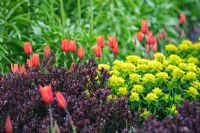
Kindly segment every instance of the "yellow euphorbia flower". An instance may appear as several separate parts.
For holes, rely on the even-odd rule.
[[[126,57],[127,62],[134,63],[132,64],[137,64],[141,58],[139,56],[135,55],[131,55]]]
[[[144,91],[144,87],[141,85],[134,85],[132,89],[132,91],[136,92],[141,93]]]
[[[120,75],[120,72],[116,70],[113,70],[108,72],[113,75],[118,76]]]
[[[192,87],[196,88],[200,90],[200,82],[199,81],[195,81],[192,83]]]
[[[130,101],[139,101],[140,99],[139,94],[135,92],[132,92],[130,96]]]
[[[188,95],[189,95],[194,98],[196,98],[197,94],[198,96],[199,94],[196,88],[192,87],[189,87],[187,91]]]
[[[178,55],[175,55],[173,54],[169,56],[169,60],[170,64],[179,64],[183,61],[182,60]]]
[[[190,81],[195,80],[197,76],[196,73],[192,72],[188,72],[187,74],[182,77],[182,81]]]
[[[196,64],[200,63],[199,62],[198,58],[192,57],[188,58],[187,61],[188,63],[192,63],[196,65]]]
[[[154,56],[155,60],[160,61],[158,62],[163,62],[164,61],[166,57],[161,53],[155,53]]]
[[[109,81],[109,85],[116,87],[123,86],[125,81],[123,78],[113,75],[109,78],[109,79],[108,83]]]
[[[173,44],[169,44],[165,46],[165,50],[168,52],[172,53],[176,53],[178,51],[177,47]]]
[[[152,102],[157,101],[158,98],[157,95],[152,92],[150,93],[148,93],[146,97],[144,99],[148,102]]]
[[[142,77],[138,74],[134,73],[132,74],[130,74],[129,77],[130,81],[135,83],[139,83],[141,78]]]
[[[176,68],[175,68],[172,73],[173,78],[175,79],[179,79],[184,75],[184,71],[180,70],[182,69]]]
[[[156,74],[157,80],[158,80],[166,82],[169,78],[168,74],[165,72],[159,72]]]
[[[163,93],[161,89],[159,88],[155,88],[151,91],[158,96],[161,96]]]
[[[169,112],[172,114],[173,114],[177,115],[178,113],[177,109],[175,105],[171,105],[173,106],[170,108],[168,108]]]
[[[151,83],[155,83],[155,76],[152,74],[149,73],[145,74],[143,78],[142,79],[142,80],[144,84]]]
[[[163,65],[158,61],[152,60],[154,61],[150,61],[148,64],[149,68],[149,70],[157,71],[161,71],[163,69]]]
[[[140,116],[144,117],[145,118],[146,118],[152,113],[145,108],[144,111]]]
[[[99,64],[98,66],[98,70],[101,70],[103,68],[107,70],[111,69],[110,68],[110,66],[106,64]]]
[[[123,95],[127,94],[127,88],[125,87],[122,87],[118,88],[118,93],[119,95]]]

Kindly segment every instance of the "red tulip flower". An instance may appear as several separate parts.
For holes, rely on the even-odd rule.
[[[152,45],[154,40],[153,41],[153,36],[147,36],[147,42],[145,42],[149,45]]]
[[[105,44],[104,40],[104,36],[99,36],[101,37],[96,37],[96,40],[99,47],[103,48]]]
[[[13,131],[12,122],[10,116],[7,116],[5,125],[5,129],[6,133],[12,133]]]
[[[25,42],[24,45],[24,53],[28,55],[32,54],[32,46],[30,42]]]
[[[44,48],[44,53],[45,57],[48,57],[50,54],[50,49],[49,45],[46,45]]]
[[[95,57],[101,57],[102,56],[102,52],[101,47],[97,45],[98,46],[95,46],[93,50],[95,55],[97,56]]]
[[[27,59],[27,64],[30,69],[31,69],[33,65],[32,64],[32,60],[31,59]]]
[[[32,60],[32,64],[34,67],[38,67],[40,63],[40,58],[38,53],[34,54],[33,53]]]
[[[116,46],[112,49],[112,51],[114,54],[118,54],[119,52],[119,50],[118,45],[114,45]]]
[[[11,64],[11,71],[14,73],[18,72],[19,70],[18,64],[13,64],[15,65]]]
[[[137,32],[136,35],[138,41],[141,42],[142,42],[143,37],[142,36],[142,32],[140,31],[141,32]]]
[[[108,42],[111,49],[115,47],[117,44],[118,46],[118,44],[117,40],[115,36],[111,37],[108,37]]]
[[[24,65],[23,64],[20,68],[20,73],[22,74],[26,74],[26,70]]]
[[[84,57],[85,51],[83,47],[80,47],[78,50],[78,58],[81,59]]]
[[[69,50],[74,53],[75,51],[76,53],[76,42],[77,41],[73,40],[71,42],[70,40],[70,45]]]
[[[147,34],[148,32],[148,21],[146,20],[142,20],[141,25],[141,31],[143,34]]]
[[[59,107],[65,110],[66,110],[67,106],[67,103],[65,98],[63,94],[59,91],[57,91],[55,95],[56,95],[57,100],[58,104]]]
[[[53,96],[52,89],[51,85],[46,86],[42,87],[43,86],[39,85],[39,88],[43,101],[49,104],[53,102]]]
[[[180,15],[179,22],[180,20],[180,24],[185,24],[186,20],[186,18],[185,13],[181,13]]]
[[[70,41],[66,39],[62,39],[61,44],[61,48],[63,52],[65,52],[69,50],[70,45]]]

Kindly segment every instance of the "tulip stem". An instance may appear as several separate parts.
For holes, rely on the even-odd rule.
[[[75,133],[76,133],[76,129],[74,125],[74,123],[68,110],[66,109],[67,116],[69,119],[70,124],[72,128],[72,132]]]
[[[67,52],[64,52],[64,67],[67,68]]]
[[[90,31],[92,34],[94,26],[93,23],[93,0],[90,0],[90,13],[91,17],[90,15],[91,19],[91,20],[90,24],[91,28],[90,30],[92,31]]]
[[[80,26],[81,14],[81,7],[80,0],[77,0],[77,4],[78,12],[78,23]]]
[[[51,130],[53,127],[53,119],[51,106],[49,103],[49,110],[50,120]]]

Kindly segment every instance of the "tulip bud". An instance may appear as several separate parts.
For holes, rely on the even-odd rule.
[[[93,50],[95,55],[97,56],[95,57],[101,57],[102,56],[102,52],[101,47],[97,45],[98,46],[95,46]]]
[[[142,42],[143,37],[142,36],[142,32],[137,32],[136,35],[138,41],[141,42]]]
[[[65,52],[69,50],[70,45],[70,41],[66,39],[62,39],[61,44],[61,48],[63,52]]]
[[[183,24],[181,25],[185,24],[186,20],[185,13],[181,13],[180,15],[179,22],[180,20],[180,24]]]
[[[5,125],[5,129],[6,133],[12,133],[13,131],[12,122],[10,116],[7,116]]]
[[[141,25],[141,31],[143,34],[147,34],[148,32],[148,21],[146,20],[142,20]]]
[[[32,54],[32,46],[30,42],[25,42],[24,45],[24,53],[28,55]]]
[[[74,40],[70,41],[70,45],[69,50],[72,52],[76,52],[76,42],[77,41]]]
[[[119,45],[118,44],[117,40],[115,36],[111,37],[108,37],[108,39],[109,45],[111,49],[115,47],[115,45]]]
[[[26,70],[24,65],[23,64],[20,68],[20,73],[22,74],[26,74]]]
[[[32,64],[32,60],[31,59],[27,59],[27,64],[29,68],[30,69],[31,69],[33,65]]]
[[[43,86],[39,85],[39,88],[43,101],[49,104],[53,102],[53,96],[52,89],[51,85],[46,86],[42,87]]]
[[[44,49],[44,53],[45,57],[48,57],[50,54],[50,49],[49,45],[46,45]]]
[[[78,50],[78,58],[81,59],[84,57],[85,51],[83,47],[80,47]]]
[[[96,37],[96,40],[99,47],[103,48],[105,44],[104,40],[104,36],[99,36],[101,37]]]
[[[15,65],[11,64],[11,69],[12,73],[15,73],[19,71],[18,64],[13,64]]]
[[[65,110],[66,110],[67,106],[67,103],[65,98],[63,94],[59,91],[57,91],[55,95],[56,95],[57,100],[58,104],[59,107]]]
[[[119,53],[119,49],[117,44],[112,50],[112,51],[114,54],[118,54]]]
[[[38,53],[34,54],[33,53],[32,60],[32,64],[34,67],[38,67],[40,63],[40,58]]]

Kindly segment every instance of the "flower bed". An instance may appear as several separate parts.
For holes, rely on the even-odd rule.
[[[105,132],[109,130],[112,132],[117,131],[121,132],[125,127],[133,122],[133,118],[127,103],[128,101],[126,97],[122,97],[116,100],[107,101],[107,96],[111,93],[106,84],[109,75],[106,70],[102,70],[99,76],[100,80],[94,79],[97,75],[95,62],[92,58],[89,62],[82,65],[75,65],[69,72],[65,69],[57,68],[51,66],[51,60],[47,60],[39,67],[35,67],[31,69],[27,69],[26,73],[20,74],[17,70],[16,72],[1,76],[0,87],[0,132],[5,132],[5,121],[7,117],[12,120],[13,132],[46,132],[48,128],[50,131],[56,130],[62,132],[73,132],[70,124],[70,120],[65,111],[57,105],[58,97],[54,95],[57,91],[61,91],[64,97],[67,101],[67,108],[75,126],[77,132]],[[41,86],[49,85],[48,88],[52,86],[52,92],[53,96],[50,96],[50,92],[42,92],[40,96]],[[51,126],[52,122],[53,121],[53,126]]]
[[[193,100],[199,98],[200,80],[200,68],[198,67],[199,59],[191,56],[197,54],[199,44],[192,45],[187,48],[190,49],[195,48],[188,56],[187,58],[182,58],[174,53],[167,57],[160,53],[154,53],[154,60],[143,59],[137,56],[133,55],[127,56],[126,61],[114,60],[111,70],[109,65],[103,64],[99,64],[99,69],[103,67],[104,68],[109,70],[112,75],[109,80],[109,84],[112,89],[112,97],[110,94],[109,98],[114,98],[119,96],[130,95],[129,102],[132,111],[135,112],[140,111],[143,107],[145,111],[143,114],[144,118],[151,114],[155,115],[160,119],[170,114],[177,113],[176,107],[175,109],[176,104],[181,104],[185,99]],[[180,45],[179,50],[184,45],[188,45],[189,43],[184,42]],[[176,54],[180,54],[185,51],[181,51]],[[168,48],[171,45],[167,45]],[[169,51],[168,49],[165,50]]]

